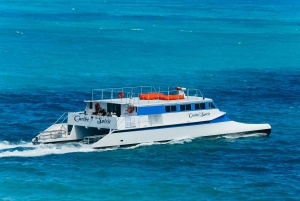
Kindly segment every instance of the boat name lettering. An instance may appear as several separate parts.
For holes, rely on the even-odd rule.
[[[106,124],[110,124],[112,122],[110,121],[112,120],[108,119],[99,118],[97,122],[99,124],[104,124],[102,123]]]
[[[201,117],[208,116],[211,114],[208,112],[201,112],[199,113],[190,113],[189,116],[190,118],[197,117]]]
[[[89,120],[90,119],[86,117],[82,117],[79,115],[74,115],[73,118],[74,116],[74,121],[79,122],[79,121],[88,122]]]

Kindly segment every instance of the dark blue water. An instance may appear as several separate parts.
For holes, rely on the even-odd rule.
[[[209,0],[201,1],[102,1],[40,1],[28,2],[23,0],[13,1],[3,0],[0,6],[0,199],[5,200],[219,200],[300,200],[300,150],[299,146],[300,134],[300,80],[300,3],[296,1],[236,1],[225,2]],[[170,86],[181,86],[201,89],[204,96],[212,98],[231,119],[247,123],[269,123],[272,127],[272,134],[268,138],[256,134],[245,136],[234,135],[223,137],[189,139],[167,143],[144,144],[125,149],[93,150],[89,146],[78,143],[32,146],[30,140],[40,131],[44,130],[65,112],[82,110],[85,106],[83,99],[90,99],[92,88],[135,86],[139,85]]]

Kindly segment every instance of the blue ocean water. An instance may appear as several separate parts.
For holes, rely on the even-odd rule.
[[[22,0],[13,1],[2,0],[0,6],[0,182],[0,200],[7,200],[223,200],[300,200],[300,150],[299,146],[300,134],[300,80],[300,2],[295,0],[283,1],[248,1],[234,0],[225,2],[213,0],[197,1],[193,0],[101,1],[40,0],[30,2]],[[163,143],[144,144],[133,147],[108,150],[94,150],[80,143],[32,146],[30,140],[40,131],[44,130],[65,112],[82,110],[85,106],[82,100],[90,98],[92,88],[135,86],[139,85],[170,86],[182,86],[200,89],[205,96],[214,99],[218,106],[233,120],[248,123],[269,123],[272,127],[272,133],[268,138],[257,135],[240,136],[234,135],[224,137],[189,139]]]

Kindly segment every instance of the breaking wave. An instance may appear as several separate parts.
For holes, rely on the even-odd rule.
[[[17,142],[19,143],[14,143],[7,141],[1,141],[0,144],[0,151],[6,149],[12,149],[21,147],[25,148],[29,147],[33,147],[34,145],[31,143],[23,141]]]
[[[49,155],[56,154],[65,154],[79,152],[98,152],[105,151],[114,150],[118,149],[118,147],[103,149],[92,149],[91,145],[80,143],[53,144],[48,144],[34,145],[30,142],[21,141],[18,143],[13,143],[6,141],[2,141],[0,144],[0,158],[9,157],[36,157]],[[121,149],[134,149],[140,147],[156,145],[169,144],[171,145],[188,143],[192,142],[193,138],[184,138],[182,139],[175,139],[170,141],[164,142],[151,142],[141,143],[136,145],[123,148]],[[218,139],[222,138],[229,139],[245,138],[250,137],[260,137],[266,135],[263,133],[256,133],[252,134],[233,134],[215,137],[211,139]]]
[[[9,142],[5,141],[4,142],[0,142],[0,158],[9,157],[36,157],[55,154],[64,154],[78,152],[91,152],[100,151],[95,149],[94,149],[89,145],[78,143],[56,144],[36,145],[32,145],[32,143],[24,142],[22,142],[18,144],[10,144]]]

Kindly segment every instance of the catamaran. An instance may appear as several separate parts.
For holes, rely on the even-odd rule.
[[[94,148],[106,148],[127,146],[131,146],[142,143],[153,142],[163,142],[180,139],[233,134],[247,134],[256,133],[267,135],[271,134],[271,126],[268,124],[248,124],[236,122],[228,118],[225,112],[220,111],[212,99],[204,97],[199,89],[189,89],[182,87],[176,87],[174,88],[166,87],[140,86],[138,87],[129,87],[102,89],[94,89],[90,100],[85,100],[86,107],[84,111],[64,113],[55,123],[32,139],[32,144],[62,143],[78,141],[89,144]]]

